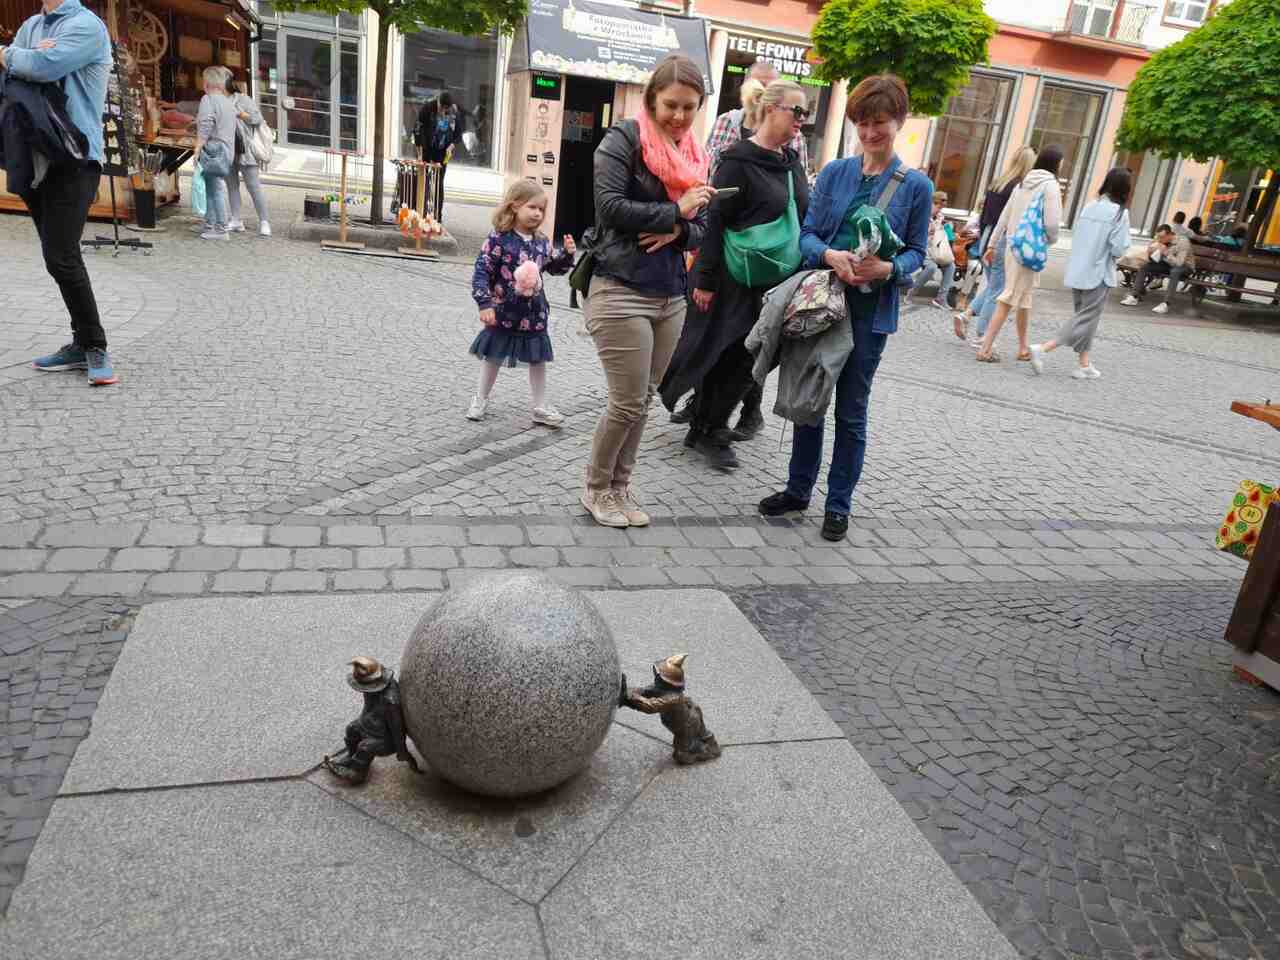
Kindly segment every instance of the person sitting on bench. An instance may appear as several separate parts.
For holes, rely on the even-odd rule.
[[[1191,254],[1191,241],[1185,236],[1178,235],[1169,224],[1162,224],[1157,230],[1155,238],[1148,248],[1149,260],[1138,272],[1134,287],[1134,292],[1121,301],[1124,306],[1136,306],[1140,304],[1152,279],[1157,276],[1169,278],[1164,300],[1153,308],[1153,313],[1164,314],[1168,312],[1169,304],[1183,277],[1195,267]]]

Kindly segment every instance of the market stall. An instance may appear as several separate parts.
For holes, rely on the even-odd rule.
[[[179,201],[177,170],[190,158],[195,141],[194,109],[201,95],[202,71],[211,64],[226,65],[237,79],[248,79],[251,43],[257,40],[261,22],[247,0],[83,0],[107,25],[117,60],[103,120],[107,145],[117,144],[116,157],[109,153],[104,173],[115,175],[116,215],[125,220],[135,216],[135,190],[147,192],[143,205],[161,205]],[[34,10],[35,0],[0,0],[0,37],[11,36]],[[111,184],[105,175],[89,217],[106,220],[112,217]],[[4,190],[4,174],[0,173],[0,210],[26,210],[21,200]],[[175,108],[163,109],[161,103],[175,104]]]

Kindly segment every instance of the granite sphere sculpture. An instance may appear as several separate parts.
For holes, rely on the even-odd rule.
[[[402,656],[400,680],[405,726],[422,756],[439,776],[468,791],[491,796],[512,798],[553,788],[586,767],[607,733],[618,704],[622,675],[612,633],[594,606],[581,593],[536,573],[516,573],[487,577],[444,595],[419,623]]]

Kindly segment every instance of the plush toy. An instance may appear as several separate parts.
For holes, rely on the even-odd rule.
[[[423,216],[417,211],[407,205],[402,205],[397,213],[397,222],[402,233],[407,237],[426,239],[443,234],[443,228],[431,215]]]
[[[535,261],[524,261],[514,272],[515,293],[523,297],[531,297],[537,294],[541,288],[542,282],[541,272]]]

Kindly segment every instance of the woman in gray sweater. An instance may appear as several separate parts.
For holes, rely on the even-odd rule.
[[[248,96],[247,85],[244,81],[235,81],[230,85],[232,99],[237,119],[237,145],[234,162],[226,181],[229,194],[230,220],[227,227],[229,232],[243,232],[245,228],[241,218],[240,179],[244,180],[259,220],[259,235],[270,238],[271,232],[267,206],[260,179],[260,169],[258,161],[249,146],[250,141],[264,121],[258,105]]]

